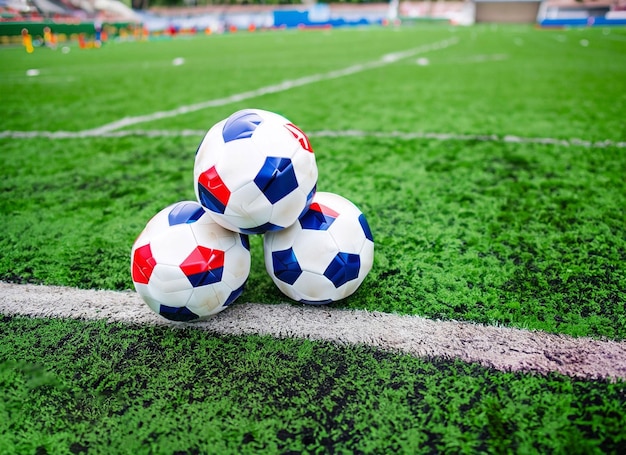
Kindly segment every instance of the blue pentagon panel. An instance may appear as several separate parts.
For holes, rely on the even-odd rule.
[[[172,307],[164,305],[160,305],[159,314],[169,320],[183,322],[191,321],[199,318],[199,315],[194,313],[186,307]]]
[[[239,235],[243,246],[246,250],[250,251],[250,249],[249,236],[245,234],[241,234]]]
[[[373,236],[364,214],[359,215],[359,222],[362,228],[367,239],[368,239],[373,242],[374,241]]]
[[[204,209],[193,202],[189,202],[185,203],[179,203],[172,209],[168,215],[168,221],[170,226],[181,224],[190,224],[196,222],[204,213]]]
[[[275,231],[279,230],[284,229],[284,227],[268,222],[259,226],[248,228],[240,228],[241,232],[252,235],[257,234],[262,234],[271,231]]]
[[[274,272],[277,278],[286,283],[293,285],[298,278],[302,273],[299,263],[292,248],[285,250],[272,252],[272,264]]]
[[[242,110],[231,115],[226,122],[223,129],[222,134],[225,143],[235,140],[251,137],[257,126],[264,120],[256,113],[249,110]]]
[[[194,274],[188,275],[187,274],[187,278],[193,287],[198,287],[207,285],[219,282],[222,280],[223,272],[223,267],[218,267],[206,271]]]
[[[246,285],[242,285],[242,286],[235,290],[231,292],[231,293],[223,305],[224,306],[228,306],[232,303],[243,293],[244,287]]]
[[[317,204],[312,204],[307,212],[301,217],[299,221],[302,228],[306,229],[324,231],[328,229],[336,219],[333,213],[324,213]]]
[[[348,253],[339,252],[331,262],[323,274],[338,288],[349,281],[357,278],[360,270],[360,255]]]
[[[298,302],[310,305],[325,305],[333,302],[333,300],[331,299],[316,301],[302,299]]]
[[[292,162],[289,158],[273,157],[267,157],[264,164],[255,178],[254,181],[257,186],[264,194],[269,201],[273,204],[286,196],[297,188],[298,184]]]

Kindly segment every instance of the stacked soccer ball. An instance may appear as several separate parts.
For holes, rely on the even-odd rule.
[[[152,218],[134,243],[131,253],[131,273],[136,290],[152,310],[170,320],[189,321],[203,319],[222,311],[242,294],[251,264],[248,234],[264,234],[264,254],[266,270],[278,288],[291,299],[308,304],[325,304],[346,298],[356,291],[372,267],[374,244],[371,232],[364,215],[352,202],[336,194],[316,191],[318,171],[313,150],[307,137],[299,128],[280,115],[259,109],[246,109],[235,113],[214,125],[206,134],[196,153],[194,168],[194,185],[197,201],[184,201],[168,206]]]

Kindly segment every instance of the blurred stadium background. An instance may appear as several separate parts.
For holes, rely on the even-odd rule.
[[[440,22],[462,25],[487,22],[510,23],[534,23],[543,27],[626,25],[626,0],[520,0],[410,1],[370,2],[366,0],[350,0],[319,2],[311,0],[0,0],[0,44],[19,44],[24,29],[32,36],[35,47],[45,43],[45,33],[51,33],[59,42],[89,38],[101,32],[103,41],[110,39],[144,39],[216,33],[232,33],[240,30],[247,31],[277,28],[320,28],[424,22]]]

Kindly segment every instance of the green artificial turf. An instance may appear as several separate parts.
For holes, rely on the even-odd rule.
[[[340,193],[364,210],[377,241],[373,271],[356,294],[338,306],[525,327],[575,335],[626,338],[625,208],[626,204],[625,155],[617,144],[604,147],[454,139],[454,135],[469,134],[618,142],[626,138],[622,114],[626,96],[624,29],[536,30],[529,27],[482,26],[462,28],[424,26],[395,29],[341,30],[318,33],[273,32],[142,43],[110,43],[100,50],[57,53],[41,48],[31,56],[16,48],[0,49],[6,64],[0,71],[0,86],[6,95],[0,107],[0,125],[4,130],[67,131],[94,128],[128,116],[152,113],[247,91],[289,80],[378,60],[386,54],[456,38],[456,44],[423,54],[430,64],[419,66],[414,58],[240,102],[129,126],[130,137],[0,139],[0,213],[3,217],[0,240],[0,280],[122,290],[131,288],[129,254],[133,241],[153,214],[173,202],[194,198],[192,175],[194,154],[202,136],[176,136],[182,130],[206,131],[212,124],[240,108],[260,107],[284,114],[311,135],[319,170],[318,190]],[[253,268],[242,300],[271,303],[284,300],[264,271],[261,237],[252,237]],[[452,133],[450,140],[377,137],[370,133]],[[172,136],[150,137],[131,134],[136,129],[166,129]],[[364,137],[327,137],[314,132],[364,131]],[[38,79],[23,76],[31,66],[42,70]],[[185,65],[177,67],[170,63],[175,56],[185,56]]]
[[[362,138],[318,138],[312,142],[318,148],[319,190],[339,193],[355,202],[367,216],[376,240],[374,268],[357,293],[337,306],[520,326],[570,334],[622,338],[626,337],[624,253],[626,249],[623,209],[626,203],[626,187],[621,170],[626,167],[624,154],[616,148],[589,149],[548,145]],[[52,141],[33,139],[27,141],[3,141],[5,180],[1,182],[5,234],[0,241],[4,253],[0,259],[0,278],[5,281],[57,284],[87,288],[132,289],[129,270],[130,247],[148,219],[163,207],[179,200],[194,199],[192,180],[193,155],[199,139],[130,137]],[[285,300],[264,270],[261,236],[251,237],[253,267],[242,300],[271,303]],[[47,164],[40,167],[38,157],[45,146]]]
[[[304,340],[281,340],[265,337],[218,337],[199,330],[128,326],[123,324],[2,317],[0,323],[0,435],[0,452],[21,454],[110,453],[158,454],[207,453],[491,453],[620,454],[625,450],[626,394],[623,382],[586,381],[553,374],[546,376],[498,372],[471,364],[439,359],[418,359],[357,346],[344,346]]]
[[[192,162],[203,131],[240,108],[256,107],[282,113],[310,135],[319,168],[318,190],[337,192],[352,200],[365,212],[376,241],[374,267],[358,292],[333,306],[470,321],[622,340],[626,338],[626,264],[625,182],[626,29],[539,30],[532,27],[483,25],[464,28],[420,25],[413,27],[356,29],[304,33],[285,31],[203,37],[187,40],[111,43],[98,50],[57,52],[42,48],[29,55],[20,48],[0,47],[0,253],[0,280],[114,290],[132,289],[128,258],[132,243],[150,217],[172,202],[193,198]],[[457,361],[413,358],[360,347],[253,336],[219,337],[197,330],[0,316],[0,453],[32,454],[93,453],[625,453],[625,383],[499,372]],[[452,39],[457,43],[382,66],[220,106],[127,126],[124,137],[7,138],[10,131],[84,131],[126,118],[174,109],[380,60],[384,55]],[[285,300],[264,271],[261,236],[251,236],[252,270],[241,301],[276,303]],[[406,139],[395,133],[440,133],[449,139]],[[168,135],[149,137],[138,130],[165,131]],[[522,142],[502,141],[507,135],[521,136]],[[27,69],[39,69],[38,77],[26,77]],[[535,143],[543,137],[566,143]],[[604,148],[584,145],[605,140]],[[493,136],[488,141],[463,136]],[[184,65],[171,65],[180,56]]]

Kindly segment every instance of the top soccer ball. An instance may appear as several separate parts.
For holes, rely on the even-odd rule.
[[[217,223],[228,229],[245,234],[260,234],[285,228],[294,223],[309,206],[315,192],[318,173],[314,154],[307,136],[291,122],[278,114],[258,109],[246,109],[235,113],[213,126],[207,133],[197,151],[194,167],[194,176],[196,197]]]

